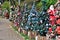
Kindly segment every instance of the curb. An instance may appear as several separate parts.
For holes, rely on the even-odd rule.
[[[10,25],[9,25],[11,29],[15,31],[17,34],[21,36],[21,34],[17,31]],[[23,35],[22,37],[24,38]]]
[[[25,40],[25,39],[25,37],[23,36],[17,31],[10,25],[9,25],[11,29],[15,31],[15,32]],[[28,39],[26,39],[26,40],[30,40]]]

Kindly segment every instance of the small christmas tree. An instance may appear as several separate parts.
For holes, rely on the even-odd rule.
[[[24,9],[22,20],[21,25],[24,30],[26,30],[26,27],[25,27],[27,24],[29,12],[28,7],[29,6],[25,3],[24,7],[23,11]]]
[[[35,3],[34,1],[32,8],[30,12],[30,15],[28,17],[28,21],[27,22],[29,30],[35,31],[38,23],[38,12],[37,12],[35,7]]]
[[[43,3],[42,10],[40,13],[39,20],[39,31],[40,35],[45,36],[47,32],[50,25],[49,22],[49,17],[46,11],[46,1],[42,0],[42,5]]]

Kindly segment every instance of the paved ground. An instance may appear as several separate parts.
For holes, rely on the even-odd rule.
[[[10,23],[8,20],[0,18],[0,40],[23,40],[23,38],[16,33],[16,32],[9,27]]]

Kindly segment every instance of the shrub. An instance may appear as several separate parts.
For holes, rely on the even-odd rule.
[[[2,5],[2,8],[3,10],[6,9],[9,11],[10,10],[10,6],[9,1],[5,1]]]
[[[54,5],[57,1],[58,0],[46,0],[46,5],[47,9],[48,9],[50,5]],[[36,6],[38,9],[42,7],[42,2],[40,1]]]

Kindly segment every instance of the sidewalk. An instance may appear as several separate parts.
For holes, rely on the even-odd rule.
[[[13,30],[11,30],[13,29],[9,27],[10,23],[8,20],[1,18],[0,19],[0,40],[25,40]]]

